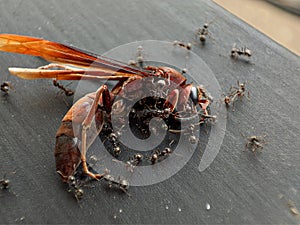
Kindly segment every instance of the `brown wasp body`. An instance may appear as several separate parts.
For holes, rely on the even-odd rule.
[[[24,79],[50,78],[55,79],[57,86],[62,89],[57,80],[78,80],[82,79],[91,80],[113,80],[118,82],[110,91],[106,85],[101,85],[96,92],[88,94],[77,101],[71,108],[64,117],[56,135],[55,153],[56,169],[61,176],[63,182],[68,182],[70,177],[74,175],[79,164],[82,163],[82,171],[91,178],[98,179],[105,177],[106,173],[98,174],[89,171],[86,160],[86,153],[88,149],[102,129],[105,116],[109,116],[114,106],[114,100],[117,95],[122,95],[126,90],[126,93],[134,93],[140,91],[141,87],[136,85],[131,81],[141,80],[147,77],[158,77],[175,83],[179,88],[169,91],[164,104],[164,113],[172,113],[176,107],[180,110],[184,109],[190,96],[194,103],[199,106],[206,116],[210,101],[201,90],[201,88],[186,83],[187,79],[180,73],[174,69],[166,67],[160,67],[148,66],[143,69],[132,67],[120,62],[101,56],[85,52],[76,48],[38,38],[8,34],[0,34],[0,51],[10,52],[24,54],[41,57],[48,61],[55,63],[60,63],[61,68],[56,69],[49,66],[35,69],[27,68],[9,68],[10,73]],[[126,186],[124,183],[123,187],[125,190]]]

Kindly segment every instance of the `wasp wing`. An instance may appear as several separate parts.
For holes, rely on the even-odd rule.
[[[50,62],[72,65],[78,67],[87,69],[91,69],[95,68],[99,73],[99,76],[104,76],[105,73],[108,76],[121,76],[128,77],[133,75],[144,76],[151,76],[151,74],[147,71],[129,66],[128,65],[118,61],[110,59],[106,57],[87,52],[79,49],[62,44],[38,38],[33,37],[10,34],[0,34],[0,51],[10,52],[29,55],[36,56],[40,57]],[[25,73],[23,73],[23,78],[30,79],[34,79],[29,74],[29,78],[26,77]],[[18,68],[11,68],[10,71],[15,72]],[[97,76],[97,73],[94,73],[94,76]],[[22,71],[18,70],[19,74]],[[40,78],[45,78],[41,76]]]

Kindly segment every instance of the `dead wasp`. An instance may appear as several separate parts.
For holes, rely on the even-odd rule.
[[[262,136],[253,136],[247,137],[247,143],[245,144],[245,148],[247,148],[252,151],[251,152],[255,153],[258,149],[262,150],[263,149],[263,145],[267,142],[263,139],[267,136],[265,135]]]
[[[190,43],[185,43],[175,40],[173,43],[174,46],[178,46],[184,48],[188,50],[191,50],[192,46],[192,44]]]
[[[230,89],[230,93],[224,97],[224,102],[227,107],[229,107],[231,103],[234,106],[234,102],[236,101],[238,97],[241,98],[244,96],[245,96],[246,91],[245,82],[244,83],[240,83],[238,80],[237,83],[238,87],[231,87]],[[248,99],[249,97],[249,91],[248,93]],[[233,107],[233,112],[234,110],[234,108]]]
[[[237,48],[236,45],[237,44],[234,44],[231,50],[231,57],[235,59],[239,56],[243,55],[244,56],[251,57],[252,55],[252,53],[250,49],[246,47]]]
[[[39,38],[9,34],[0,34],[0,51],[10,52],[30,55],[39,56],[48,61],[63,65],[64,69],[20,68],[9,68],[10,73],[25,79],[50,78],[58,80],[75,80],[86,79],[98,81],[103,80],[112,80],[117,81],[114,87],[110,89],[106,84],[101,83],[96,92],[89,93],[78,100],[66,114],[62,120],[59,128],[56,134],[55,151],[55,156],[56,170],[61,177],[62,182],[67,182],[69,177],[75,174],[79,164],[82,164],[82,172],[91,178],[98,180],[104,177],[106,173],[91,172],[86,161],[86,156],[90,145],[94,142],[95,138],[102,130],[106,116],[110,116],[114,101],[117,96],[128,98],[129,93],[143,93],[143,85],[139,86],[136,81],[155,77],[172,81],[177,87],[168,91],[165,100],[162,104],[162,109],[155,111],[158,116],[162,118],[167,118],[168,114],[172,115],[176,108],[183,109],[190,103],[185,100],[192,96],[191,100],[205,112],[209,109],[210,101],[197,85],[187,83],[187,78],[173,68],[160,66],[148,66],[143,69],[131,67],[126,64],[98,55],[86,52],[73,47]],[[94,121],[95,123],[95,130],[91,129]],[[92,68],[86,69],[92,65],[93,64]],[[67,65],[73,65],[69,68]]]
[[[206,40],[207,35],[208,36],[210,37],[211,35],[209,31],[208,32],[209,23],[204,23],[204,24],[202,28],[198,28],[195,32],[195,34],[198,40],[199,37],[199,41],[203,44],[205,44]]]
[[[5,93],[6,94],[8,94],[9,90],[9,89],[13,89],[13,87],[11,83],[12,82],[6,81],[2,83],[0,87],[1,87],[1,91]]]

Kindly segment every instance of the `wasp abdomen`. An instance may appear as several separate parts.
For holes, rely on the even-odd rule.
[[[79,142],[78,138],[74,137],[72,125],[72,121],[65,121],[63,122],[62,122],[61,126],[56,135],[55,154],[56,167],[56,171],[60,174],[63,181],[63,182],[67,182],[69,176],[73,175],[74,171],[81,161],[81,154],[78,146],[78,142]],[[64,129],[64,132],[59,132]]]

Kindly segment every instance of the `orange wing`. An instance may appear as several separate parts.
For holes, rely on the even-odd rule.
[[[10,68],[11,73],[26,79],[45,78],[56,78],[61,80],[80,79],[85,77],[87,79],[115,79],[124,78],[132,76],[151,76],[151,74],[146,71],[129,66],[121,62],[81,50],[65,45],[59,43],[53,42],[38,38],[9,34],[0,34],[0,51],[10,52],[24,54],[41,57],[47,61],[73,65],[79,67],[84,67],[87,69],[77,70],[79,69],[69,70],[50,70],[32,69]],[[91,70],[87,68],[87,67],[93,68]]]

